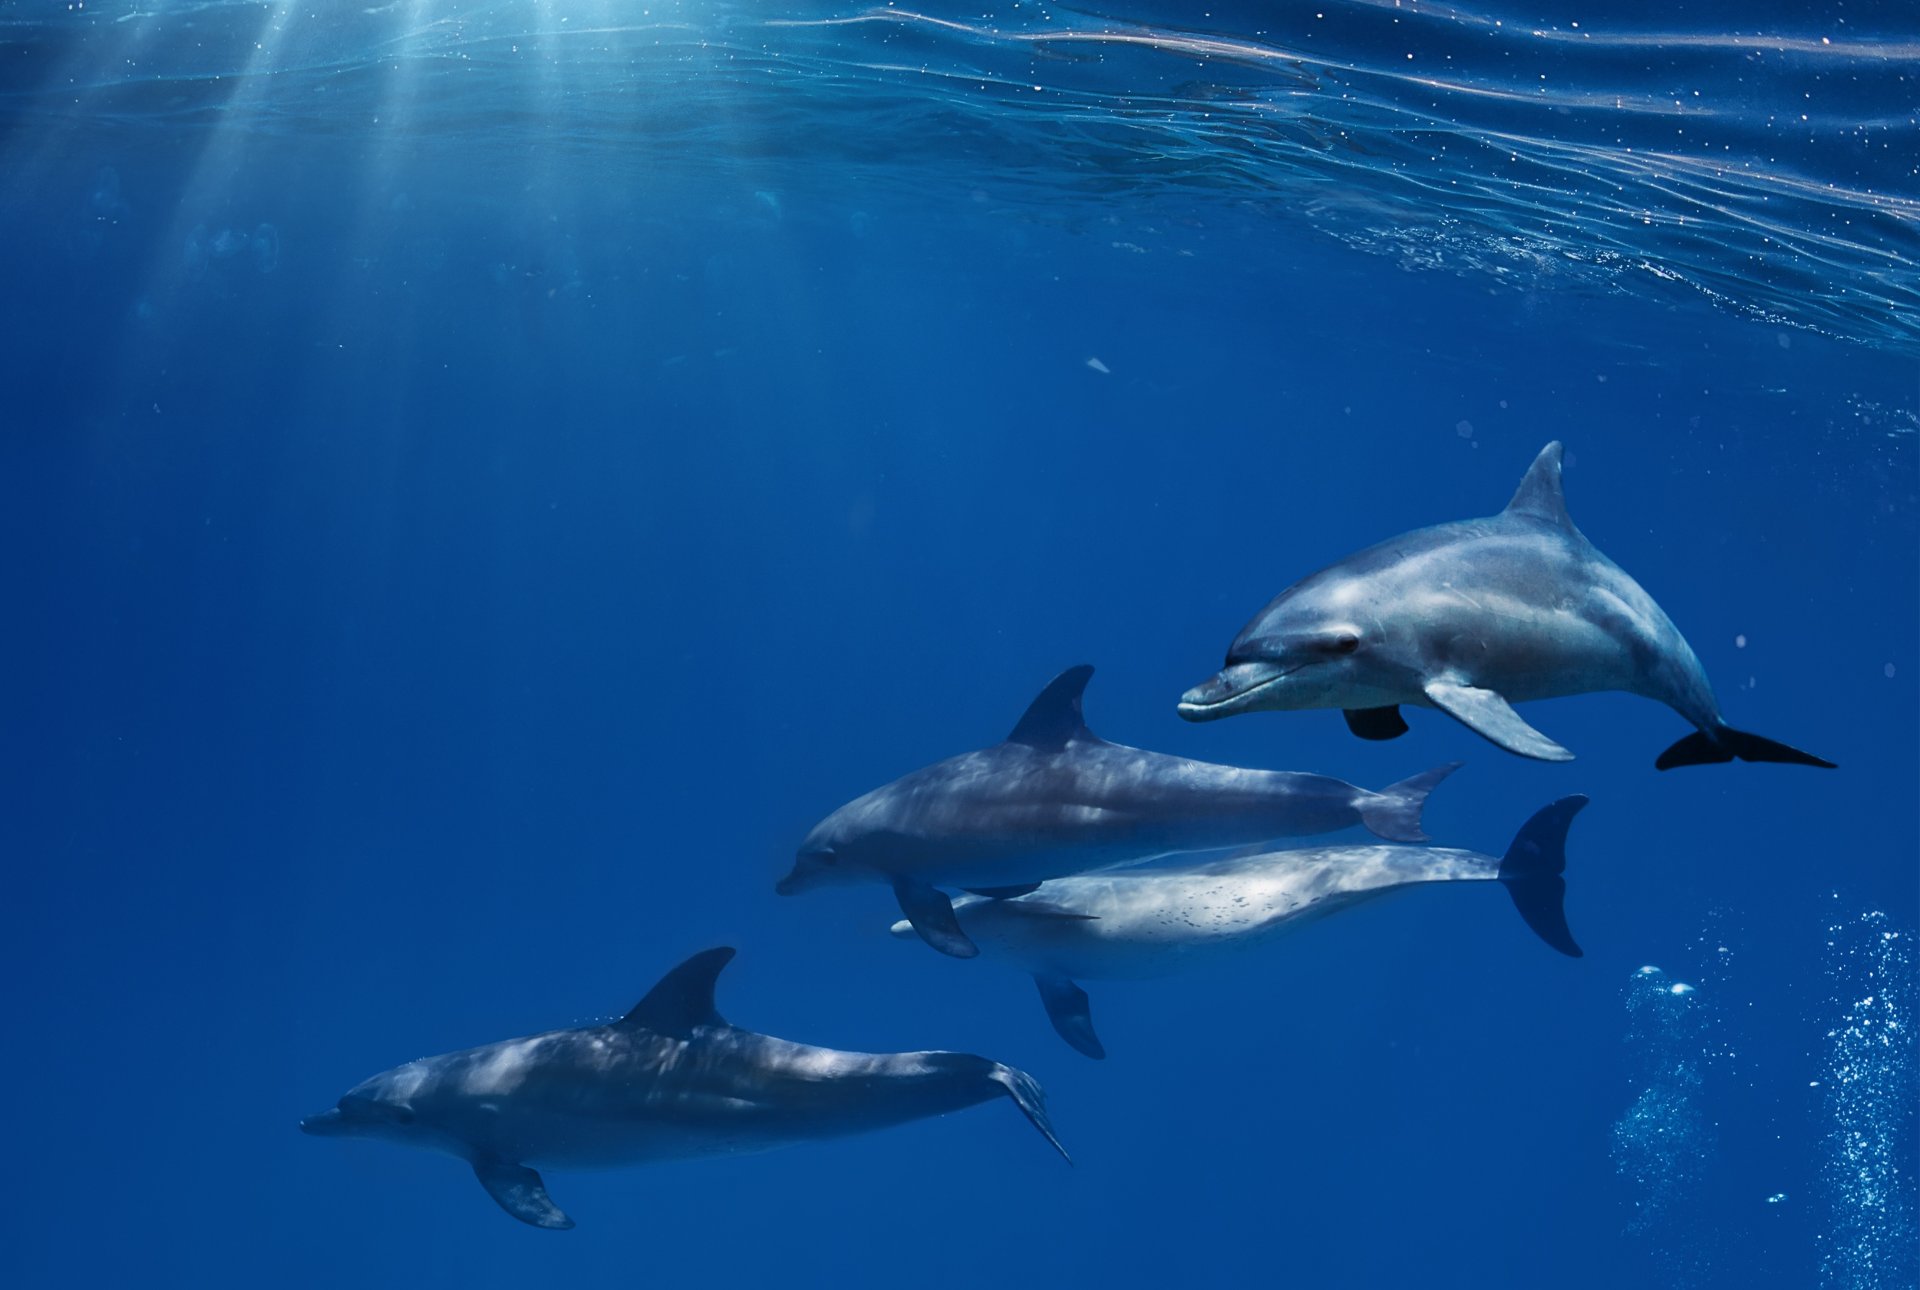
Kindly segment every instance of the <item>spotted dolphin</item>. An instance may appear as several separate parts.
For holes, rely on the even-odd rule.
[[[926,767],[868,793],[834,812],[810,831],[778,892],[788,895],[828,885],[879,881],[892,886],[903,912],[928,945],[959,958],[978,953],[954,920],[947,886],[998,898],[1023,894],[1047,879],[1189,851],[1215,850],[1363,825],[1385,839],[1421,842],[1420,816],[1428,792],[1458,764],[1439,767],[1374,793],[1326,776],[1215,765],[1108,743],[1086,727],[1080,704],[1093,668],[1082,664],[1059,675],[1040,693],[1004,742]]]
[[[549,1198],[537,1166],[596,1167],[761,1151],[801,1142],[867,1132],[1009,1096],[1054,1148],[1066,1154],[1050,1126],[1040,1085],[1020,1070],[970,1054],[946,1052],[867,1054],[804,1045],[733,1027],[715,1011],[715,978],[735,952],[723,947],[697,954],[667,974],[624,1018],[612,1024],[554,1031],[407,1063],[358,1084],[329,1110],[301,1121],[303,1131],[319,1136],[380,1138],[444,1152],[468,1161],[483,1188],[510,1215],[537,1228],[564,1229],[575,1225]]]
[[[1562,491],[1562,444],[1543,448],[1505,510],[1493,517],[1444,524],[1407,533],[1348,557],[1288,587],[1243,629],[1230,648],[1223,671],[1184,694],[1178,712],[1189,721],[1208,721],[1248,711],[1341,707],[1352,732],[1365,739],[1391,739],[1407,732],[1399,704],[1438,708],[1509,752],[1542,760],[1569,761],[1573,754],[1519,717],[1512,703],[1617,689],[1664,702],[1698,728],[1659,756],[1657,769],[1734,760],[1783,762],[1831,768],[1834,763],[1726,724],[1697,656],[1657,602],[1575,528]]]
[[[1522,826],[1503,858],[1452,848],[1354,844],[1273,851],[1179,866],[1153,866],[1050,880],[1029,896],[995,901],[966,896],[955,902],[955,917],[984,952],[1031,972],[1053,1026],[1066,1042],[1090,1058],[1106,1055],[1094,1028],[1082,979],[1139,979],[1173,974],[1202,962],[1252,947],[1307,922],[1411,885],[1459,881],[1496,881],[1505,888],[1523,919],[1549,946],[1573,958],[1582,954],[1568,927],[1564,911],[1565,838],[1572,820],[1589,799],[1574,795],[1545,806]],[[891,928],[898,938],[914,935],[903,920]]]

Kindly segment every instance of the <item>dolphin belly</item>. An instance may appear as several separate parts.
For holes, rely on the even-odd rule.
[[[766,1127],[730,1126],[718,1120],[705,1124],[677,1123],[645,1118],[585,1118],[538,1109],[517,1108],[504,1113],[515,1122],[495,1134],[509,1149],[498,1153],[538,1168],[603,1168],[722,1155],[754,1154],[803,1140],[799,1135],[767,1133]]]

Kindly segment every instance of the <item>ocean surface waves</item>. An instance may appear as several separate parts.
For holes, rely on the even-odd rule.
[[[1886,11],[1906,29],[1862,26],[1863,13],[1775,4],[1672,17],[1670,7],[1620,3],[1595,20],[1548,23],[1509,7],[1365,0],[1212,6],[1120,5],[1097,12],[1048,5],[655,3],[401,0],[351,10],[280,2],[136,2],[18,7],[0,19],[0,91],[12,185],[31,182],[33,161],[98,130],[364,136],[371,151],[459,145],[487,158],[584,156],[632,179],[669,165],[776,169],[794,163],[840,192],[903,187],[1048,218],[1174,194],[1189,212],[1211,200],[1425,270],[1468,273],[1527,290],[1552,285],[1708,300],[1748,317],[1876,343],[1911,345],[1920,334],[1920,147],[1920,12]]]

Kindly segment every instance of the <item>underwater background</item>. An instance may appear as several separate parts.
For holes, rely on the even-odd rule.
[[[1110,4],[1105,7],[401,0],[383,5],[19,1],[0,7],[0,452],[6,619],[0,970],[7,980],[9,1156],[0,1269],[9,1285],[716,1285],[1911,1286],[1916,1282],[1914,1067],[1920,403],[1920,12],[1905,4]],[[1459,758],[1426,814],[1435,841],[1498,854],[1531,811],[1568,792],[1592,795],[1569,841],[1567,913],[1586,958],[1552,954],[1490,888],[1420,890],[1338,915],[1233,962],[1175,978],[1091,985],[1109,1061],[1089,1062],[1058,1041],[1021,973],[895,940],[883,887],[774,897],[799,837],[839,803],[919,765],[1000,739],[1049,676],[1089,661],[1088,723],[1107,739],[1220,762],[1330,773],[1372,788]],[[1497,511],[1548,440],[1565,440],[1573,518],[1661,602],[1698,651],[1730,721],[1841,763],[1652,770],[1685,724],[1661,706],[1613,693],[1527,708],[1578,761],[1526,763],[1430,711],[1393,744],[1358,742],[1331,710],[1185,725],[1173,711],[1247,619],[1293,578],[1408,527]],[[579,1230],[544,1234],[503,1217],[456,1160],[295,1130],[357,1079],[413,1057],[620,1014],[688,953],[736,944],[718,1005],[739,1026],[844,1049],[978,1051],[1043,1082],[1071,1169],[1004,1105],[765,1156],[547,1177]]]

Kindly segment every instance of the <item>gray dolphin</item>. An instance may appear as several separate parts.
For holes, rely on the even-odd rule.
[[[1698,728],[1659,756],[1657,769],[1738,759],[1833,767],[1831,762],[1726,725],[1696,654],[1656,602],[1580,533],[1569,516],[1561,487],[1562,445],[1553,441],[1541,451],[1505,510],[1493,517],[1443,524],[1401,535],[1341,560],[1285,589],[1235,638],[1222,672],[1183,695],[1178,712],[1190,721],[1208,721],[1248,711],[1338,707],[1361,739],[1393,739],[1408,730],[1398,704],[1438,708],[1509,752],[1544,760],[1567,761],[1574,755],[1521,719],[1511,703],[1617,689],[1664,702]]]
[[[959,958],[978,953],[955,921],[944,885],[997,897],[1023,894],[1045,880],[1186,851],[1214,850],[1362,825],[1390,840],[1423,841],[1419,818],[1427,795],[1458,763],[1437,768],[1374,793],[1327,776],[1215,765],[1108,743],[1089,731],[1081,714],[1082,693],[1094,669],[1083,664],[1059,675],[1042,691],[1003,743],[928,766],[858,798],[827,817],[804,840],[791,873],[776,886],[783,896],[827,885],[878,881],[892,886],[902,910],[928,945]]]
[[[536,1227],[562,1230],[575,1225],[551,1200],[534,1165],[594,1167],[760,1151],[805,1141],[863,1133],[1009,1096],[1061,1155],[1038,1084],[1022,1071],[974,1055],[948,1052],[866,1054],[809,1046],[735,1028],[714,1010],[714,980],[736,951],[720,947],[695,955],[670,972],[620,1022],[560,1030],[411,1062],[375,1076],[350,1090],[334,1108],[301,1121],[303,1131],[320,1136],[376,1137],[437,1150],[468,1160],[486,1192],[510,1215]]]
[[[966,897],[954,903],[958,922],[989,956],[1001,957],[1031,973],[1053,1025],[1065,1041],[1090,1058],[1106,1056],[1091,1019],[1088,997],[1076,979],[1138,979],[1173,974],[1199,962],[1257,945],[1280,933],[1378,896],[1418,884],[1458,881],[1499,881],[1525,921],[1549,946],[1573,958],[1582,956],[1564,917],[1565,840],[1570,823],[1589,799],[1570,795],[1540,810],[1522,826],[1503,858],[1452,848],[1370,845],[1306,848],[1259,853],[1186,866],[1158,866],[1050,880],[1029,896],[998,901]],[[914,934],[904,920],[891,928],[896,937]]]

